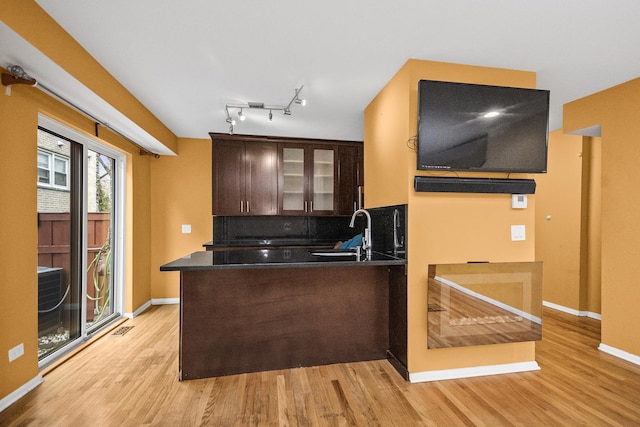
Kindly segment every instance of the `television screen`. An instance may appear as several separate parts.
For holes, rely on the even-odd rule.
[[[482,85],[425,80],[420,80],[418,93],[419,105],[417,144],[417,170],[541,173],[546,172],[547,156],[549,102],[549,90]]]

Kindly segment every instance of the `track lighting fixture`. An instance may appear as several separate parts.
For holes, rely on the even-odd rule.
[[[298,88],[294,89],[295,93],[292,99],[286,106],[276,105],[266,105],[261,102],[248,102],[245,104],[225,104],[226,121],[229,125],[229,133],[233,135],[234,128],[236,121],[231,116],[230,110],[236,109],[238,117],[243,122],[246,118],[244,113],[244,109],[255,110],[269,110],[268,117],[269,121],[273,121],[273,111],[282,111],[284,115],[291,115],[291,107],[293,103],[304,106],[306,105],[306,100],[298,97],[303,87],[302,85]]]

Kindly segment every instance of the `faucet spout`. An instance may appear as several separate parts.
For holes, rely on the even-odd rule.
[[[367,259],[371,257],[372,246],[371,229],[371,217],[368,211],[364,209],[357,209],[353,214],[349,226],[353,229],[355,222],[355,218],[360,214],[364,214],[367,219],[367,226],[364,231],[363,241],[362,245],[362,249],[366,251]]]

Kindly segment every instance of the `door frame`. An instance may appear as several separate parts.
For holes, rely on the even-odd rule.
[[[92,328],[90,335],[87,330],[85,317],[86,305],[87,283],[86,274],[81,274],[81,320],[80,337],[57,351],[39,361],[39,368],[45,367],[64,354],[70,351],[109,323],[120,318],[124,314],[126,292],[124,288],[126,275],[125,251],[126,245],[126,226],[125,222],[126,204],[126,154],[110,146],[93,136],[65,125],[46,115],[38,112],[38,126],[60,135],[82,145],[83,159],[82,191],[85,192],[88,185],[87,154],[90,149],[107,155],[115,160],[113,214],[113,274],[114,286],[113,293],[114,313],[97,328]],[[87,234],[84,228],[88,220],[88,199],[82,196],[82,222],[83,226],[81,240],[81,271],[87,271]]]

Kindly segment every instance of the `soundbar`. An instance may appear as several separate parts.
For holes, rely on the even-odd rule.
[[[414,176],[414,188],[416,192],[445,192],[468,193],[492,193],[515,194],[535,194],[536,184],[533,179],[513,179],[491,178],[470,178],[448,177]]]

